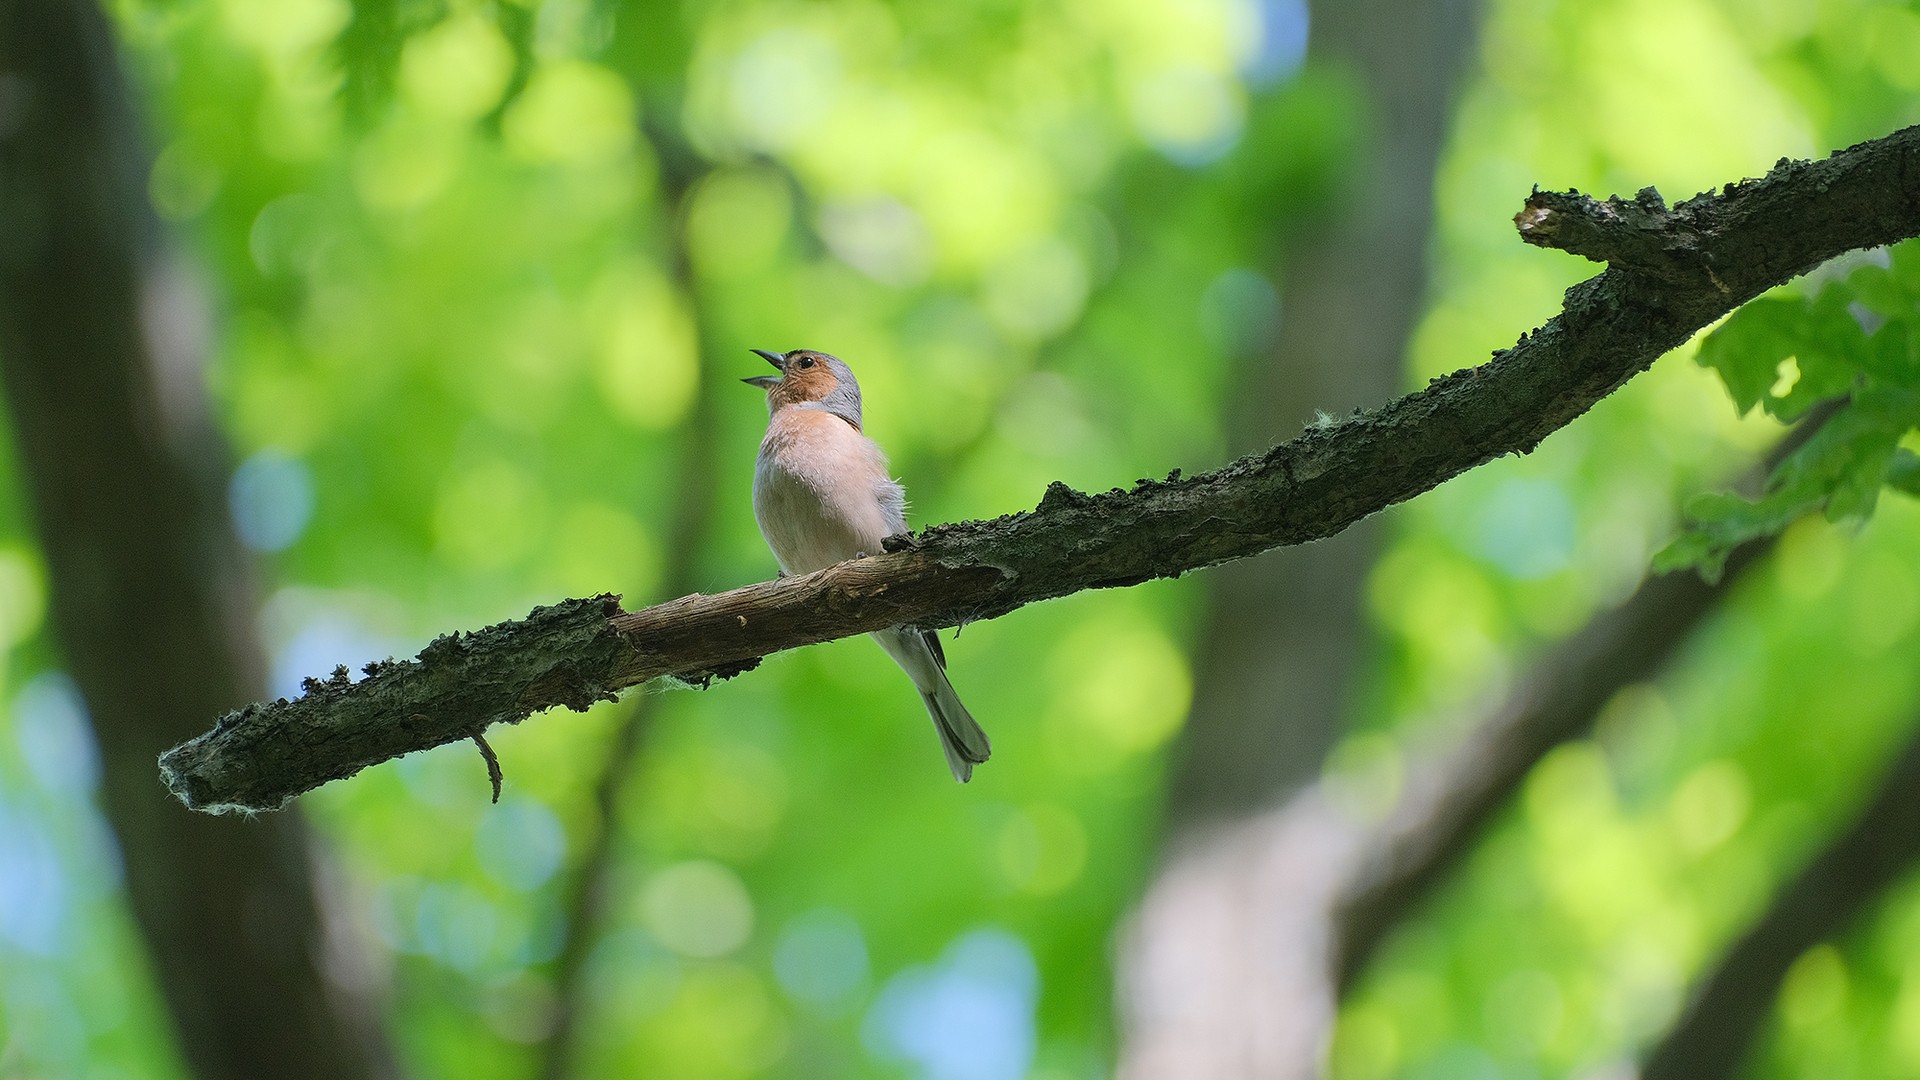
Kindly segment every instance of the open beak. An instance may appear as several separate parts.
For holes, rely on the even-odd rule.
[[[764,375],[745,378],[741,380],[745,383],[763,389],[769,389],[778,384],[782,376],[768,376]],[[783,370],[784,357],[780,354],[760,349],[750,349],[756,354],[766,360],[777,369]]]

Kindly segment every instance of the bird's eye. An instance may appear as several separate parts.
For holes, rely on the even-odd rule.
[[[803,369],[808,369],[815,366],[815,361],[811,358],[803,358],[798,361],[798,366]]]

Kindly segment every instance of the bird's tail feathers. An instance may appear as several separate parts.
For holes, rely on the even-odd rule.
[[[992,752],[988,736],[967,711],[943,673],[932,690],[922,690],[921,694],[939,736],[950,769],[957,782],[966,783],[971,779],[973,766],[986,761]]]
[[[960,701],[944,671],[944,660],[937,637],[930,633],[891,627],[871,635],[907,673],[920,693],[940,738],[951,771],[956,780],[965,783],[970,779],[973,766],[986,761],[991,751],[988,737]]]

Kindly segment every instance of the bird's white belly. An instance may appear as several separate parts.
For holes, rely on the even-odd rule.
[[[808,469],[789,469],[779,454],[763,454],[756,470],[754,489],[755,517],[763,535],[784,571],[801,575],[863,554],[877,554],[888,531],[868,483],[851,483]]]

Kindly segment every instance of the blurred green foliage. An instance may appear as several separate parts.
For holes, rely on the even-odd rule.
[[[1798,421],[1823,401],[1839,406],[1805,445],[1783,459],[1768,478],[1764,495],[1752,500],[1729,494],[1703,494],[1687,503],[1690,528],[1654,558],[1656,570],[1696,567],[1704,574],[1717,577],[1731,548],[1748,540],[1775,533],[1803,515],[1823,508],[1830,522],[1860,522],[1872,514],[1882,487],[1892,484],[1913,495],[1920,457],[1898,444],[1920,423],[1920,247],[1910,242],[1892,248],[1811,296],[1765,296],[1742,307],[1702,341],[1697,360],[1719,374],[1742,412],[1758,406],[1783,421]]]
[[[705,592],[772,575],[747,500],[763,406],[732,378],[761,370],[746,348],[822,347],[850,360],[921,524],[1022,509],[1053,479],[1096,489],[1220,461],[1228,362],[1266,340],[1284,237],[1337,200],[1371,125],[1366,87],[1339,68],[1297,62],[1298,9],[1280,0],[1076,0],[1067,4],[573,0],[115,0],[155,146],[150,191],[214,311],[209,381],[238,458],[232,510],[271,583],[258,623],[275,659],[273,691],[567,594],[620,590],[634,606],[662,596],[692,417],[710,391],[718,490],[691,565]],[[1113,928],[1153,865],[1162,757],[1189,704],[1196,590],[1186,580],[1077,596],[972,627],[948,646],[957,686],[995,737],[995,758],[966,789],[950,784],[908,683],[862,640],[793,652],[705,693],[663,693],[620,829],[611,926],[589,962],[584,1066],[591,1075],[1095,1077],[1110,1068]],[[1895,496],[1866,524],[1804,519],[1668,678],[1620,694],[1593,739],[1557,751],[1437,905],[1401,931],[1342,1015],[1334,1071],[1346,1078],[1556,1075],[1622,1058],[1671,1019],[1689,979],[1853,804],[1920,701],[1920,513]],[[1405,507],[1370,589],[1380,643],[1351,739],[1332,759],[1372,806],[1392,796],[1402,734],[1464,722],[1497,701],[1532,655],[1629,589],[1675,530],[1675,506],[1738,469],[1813,397],[1856,382],[1908,390],[1878,347],[1915,322],[1910,252],[1742,312],[1698,350],[1734,392],[1673,357],[1526,458],[1499,460]],[[1517,243],[1508,220],[1530,185],[1682,194],[1886,131],[1920,116],[1920,10],[1864,0],[1489,1],[1477,75],[1461,98],[1438,189],[1432,297],[1410,357],[1409,384],[1473,362],[1548,317],[1587,265]],[[552,1004],[562,882],[576,869],[617,704],[498,732],[508,790],[495,807],[471,747],[414,755],[303,799],[335,846],[348,933],[368,944],[404,1055],[421,1076],[527,1077]],[[46,638],[44,577],[16,486],[3,485],[0,514],[0,1072],[145,1077],[179,1076],[118,890],[116,856],[96,810],[83,714]],[[1920,896],[1910,884],[1860,934],[1808,954],[1787,982],[1764,1075],[1920,1077]],[[1820,504],[1850,521],[1912,469],[1865,388],[1767,528]],[[1776,385],[1788,354],[1805,384]]]

